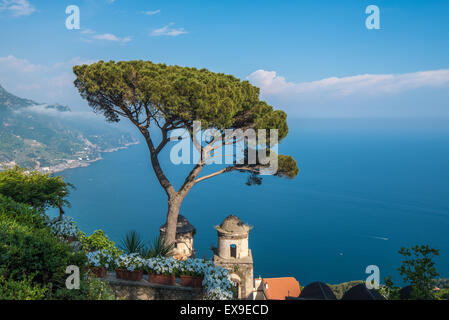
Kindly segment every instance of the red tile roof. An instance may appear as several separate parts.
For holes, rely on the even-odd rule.
[[[285,300],[286,296],[294,297],[298,297],[301,292],[299,282],[293,277],[286,277],[282,278],[263,278],[264,291],[267,299],[272,300]]]

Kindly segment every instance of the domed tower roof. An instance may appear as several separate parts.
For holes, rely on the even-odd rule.
[[[183,234],[190,233],[195,234],[196,232],[196,230],[193,225],[191,225],[187,219],[182,215],[178,215],[177,226],[176,233],[179,234]],[[165,224],[161,226],[160,231],[163,234],[165,234],[167,228],[167,224]]]
[[[216,226],[215,229],[220,232],[222,233],[229,234],[247,234],[252,228],[248,225],[243,223],[242,220],[233,214],[232,214],[227,217],[224,220],[220,226]]]

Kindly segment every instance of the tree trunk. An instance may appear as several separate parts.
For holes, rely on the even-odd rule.
[[[176,197],[172,199],[169,199],[168,203],[167,222],[166,220],[167,224],[166,232],[164,240],[165,240],[167,244],[175,243],[176,239],[176,235],[177,223],[179,212],[181,206],[182,200],[177,197]]]
[[[65,213],[62,207],[62,206],[57,207],[59,208],[59,221],[62,221],[64,213]]]

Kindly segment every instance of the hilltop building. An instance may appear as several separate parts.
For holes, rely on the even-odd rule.
[[[249,232],[252,228],[243,222],[236,216],[232,214],[223,220],[221,225],[216,227],[218,239],[218,247],[213,249],[214,253],[213,260],[215,264],[223,267],[229,270],[231,274],[231,279],[238,288],[238,299],[251,299],[254,287],[253,284],[253,260],[251,251],[248,245]]]
[[[188,258],[195,258],[195,251],[193,245],[194,237],[196,233],[196,230],[183,215],[178,215],[176,234],[176,238],[175,247],[173,251],[174,257],[179,260],[185,260]],[[160,229],[160,233],[161,239],[165,237],[167,226],[165,223]]]

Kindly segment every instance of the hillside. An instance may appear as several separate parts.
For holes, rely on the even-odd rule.
[[[16,165],[46,171],[61,171],[68,168],[72,168],[86,165],[90,162],[101,159],[101,153],[107,151],[125,147],[137,142],[130,134],[119,129],[100,120],[92,118],[83,118],[73,113],[69,107],[56,104],[39,104],[31,100],[18,97],[8,92],[0,85],[0,167],[10,167]]]

